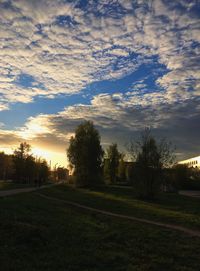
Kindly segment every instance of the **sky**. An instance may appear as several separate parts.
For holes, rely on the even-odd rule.
[[[66,155],[66,149],[76,127],[84,120],[91,120],[100,133],[104,149],[111,143],[117,143],[120,149],[124,150],[126,143],[136,139],[145,127],[150,127],[154,135],[159,138],[165,137],[176,146],[177,160],[184,159],[200,155],[200,18],[200,0],[95,0],[53,0],[0,0],[0,149],[9,153],[24,141],[30,143],[34,154],[45,158],[55,164],[65,166],[67,162]]]

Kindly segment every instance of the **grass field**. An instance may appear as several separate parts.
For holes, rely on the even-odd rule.
[[[74,189],[64,185],[62,186],[58,186],[55,188],[50,188],[42,193],[50,196],[54,196],[61,199],[65,199],[73,201],[93,207],[121,214],[135,216],[139,218],[144,218],[168,223],[172,223],[188,227],[192,229],[200,229],[200,199],[192,198],[185,196],[176,194],[164,193],[162,194],[157,202],[147,202],[139,200],[134,197],[134,191],[129,188],[107,187],[101,187],[97,189],[90,190]]]
[[[32,183],[28,184],[24,183],[17,183],[10,181],[0,181],[0,191],[9,190],[15,189],[26,188],[36,187],[36,184]],[[48,185],[53,183],[51,182],[48,182],[44,183],[44,185]]]
[[[156,270],[161,271],[170,270],[199,270],[200,262],[200,238],[188,236],[179,232],[159,227],[106,216],[71,207],[64,203],[39,197],[38,192],[33,192],[0,199],[0,270],[61,270],[65,271],[84,270],[98,271],[115,270]],[[170,221],[193,228],[198,228],[200,216],[200,200],[170,194],[162,196],[157,203],[144,202],[134,199],[132,189],[104,188],[93,190],[76,190],[63,185],[41,190],[40,193],[62,199],[71,200],[90,206],[121,213],[163,221]]]
[[[5,190],[16,189],[21,188],[25,188],[32,187],[35,185],[31,184],[26,184],[16,183],[9,181],[0,181],[0,191]]]

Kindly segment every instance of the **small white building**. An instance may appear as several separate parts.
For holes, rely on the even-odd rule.
[[[200,156],[196,156],[198,157],[195,157],[185,160],[178,162],[178,164],[184,164],[188,166],[188,167],[192,167],[196,168],[196,167],[200,169]]]

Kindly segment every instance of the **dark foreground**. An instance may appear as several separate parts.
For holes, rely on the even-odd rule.
[[[103,270],[163,270],[199,270],[200,258],[200,238],[192,237],[179,232],[141,223],[115,218],[93,213],[69,206],[65,203],[46,199],[39,196],[37,192],[33,192],[0,199],[0,271],[15,270],[72,270]],[[40,193],[61,199],[72,200],[92,206],[127,214],[163,221],[170,221],[180,225],[184,224],[188,227],[197,229],[200,224],[200,200],[192,199],[190,205],[187,197],[171,195],[155,204],[132,199],[132,191],[115,189],[106,189],[95,191],[79,191],[63,186],[41,190]]]

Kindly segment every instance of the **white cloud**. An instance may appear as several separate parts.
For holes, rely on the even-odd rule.
[[[2,84],[0,91],[8,103],[19,101],[27,103],[33,101],[34,97],[41,95],[52,97],[60,93],[72,94],[78,92],[88,84],[95,81],[102,80],[118,79],[136,70],[147,57],[157,55],[159,61],[172,71],[172,72],[157,81],[162,85],[163,80],[175,72],[175,75],[180,69],[187,70],[188,77],[192,72],[194,79],[199,79],[199,75],[193,72],[192,66],[188,66],[193,56],[189,53],[195,51],[191,47],[194,41],[199,41],[199,18],[191,15],[193,4],[181,1],[177,1],[186,11],[181,13],[176,6],[161,0],[152,1],[151,5],[145,1],[136,1],[138,7],[134,9],[131,1],[114,1],[110,4],[106,1],[88,1],[87,11],[76,7],[77,1],[67,3],[61,0],[54,1],[46,0],[26,1],[11,1],[10,8],[2,6],[0,25],[1,29],[0,34],[1,43],[0,58],[2,64],[3,74],[0,80],[5,82],[7,77],[9,84]],[[38,82],[43,84],[44,88],[37,86],[28,89],[16,86],[15,81],[16,76],[24,73],[31,75]],[[55,22],[60,15],[65,16],[68,23],[61,25]],[[136,53],[142,56],[141,60],[129,58],[131,53]],[[118,16],[112,16],[112,4],[118,10]],[[127,10],[126,15],[122,12],[121,8]],[[100,12],[101,16],[96,16],[95,11]],[[21,92],[27,93],[23,99]],[[170,84],[167,90],[170,91]],[[200,65],[196,62],[196,66]]]
[[[24,126],[14,131],[0,130],[1,147],[6,148],[9,146],[17,146],[20,142],[25,141],[29,142],[32,146],[40,147],[44,150],[50,150],[59,153],[63,155],[68,145],[69,140],[75,129],[83,120],[92,120],[102,135],[102,143],[105,148],[111,142],[117,142],[121,147],[146,126],[150,126],[155,130],[158,135],[164,136],[178,145],[179,150],[183,150],[186,145],[192,150],[194,142],[198,142],[199,138],[198,135],[194,136],[194,127],[198,126],[198,122],[192,120],[198,119],[199,109],[199,105],[198,100],[192,99],[185,101],[185,97],[174,107],[170,97],[166,97],[164,93],[157,92],[149,93],[144,92],[139,91],[129,92],[123,95],[118,92],[111,94],[101,94],[93,97],[89,105],[85,105],[81,104],[67,107],[56,114],[40,114],[34,117],[28,119]],[[185,137],[180,140],[180,135],[185,128]],[[194,138],[190,144],[186,143],[190,137]]]
[[[139,91],[129,92],[123,96],[121,93],[107,94],[101,94],[93,97],[90,104],[88,105],[81,104],[67,107],[62,111],[56,114],[47,115],[43,114],[37,115],[39,116],[29,118],[26,124],[17,134],[29,140],[35,138],[49,135],[60,138],[66,142],[77,125],[84,120],[91,120],[103,130],[109,129],[113,130],[117,127],[123,130],[136,131],[144,128],[145,124],[154,127],[160,127],[165,126],[166,121],[172,119],[176,111],[179,112],[180,108],[185,106],[184,102],[176,108],[172,107],[170,112],[168,109],[171,105],[171,97],[166,98],[165,93],[156,92],[150,93],[143,92]],[[186,97],[182,97],[182,101],[184,101]]]

